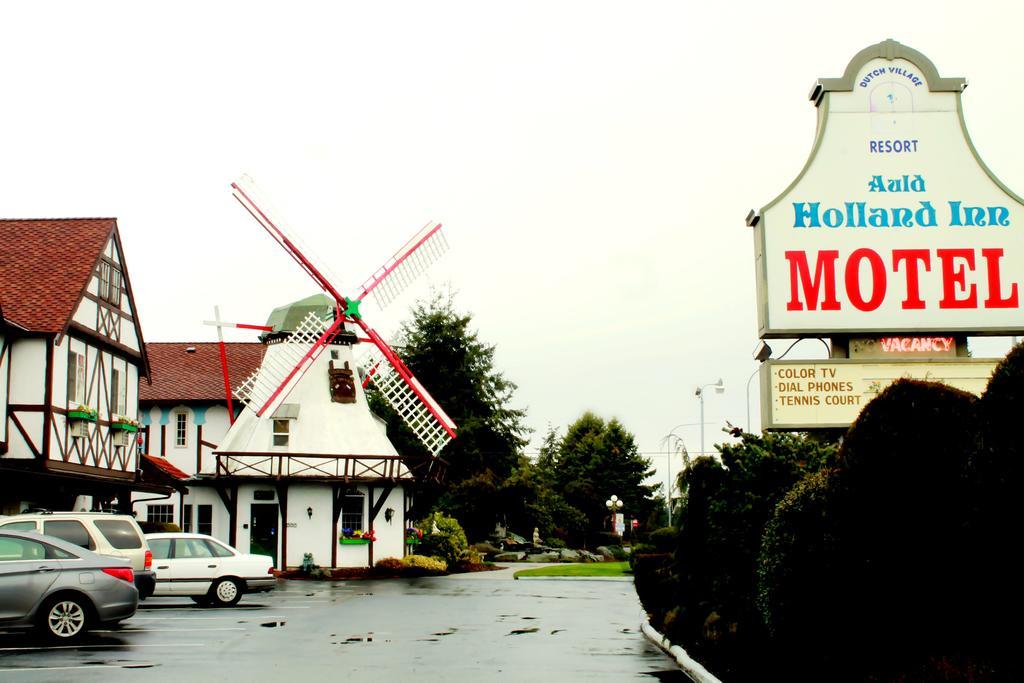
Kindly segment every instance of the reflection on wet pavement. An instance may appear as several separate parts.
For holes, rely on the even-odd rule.
[[[156,668],[160,673],[154,680],[276,680],[306,676],[342,676],[347,681],[406,681],[425,674],[452,683],[487,680],[650,681],[680,682],[688,680],[672,661],[639,634],[640,606],[631,584],[619,582],[524,582],[448,577],[390,581],[282,582],[275,592],[246,597],[236,608],[198,608],[186,599],[158,598],[147,600],[137,614],[118,629],[90,634],[80,646],[54,646],[24,634],[0,635],[0,681],[18,672],[17,681],[131,681],[128,668]]]

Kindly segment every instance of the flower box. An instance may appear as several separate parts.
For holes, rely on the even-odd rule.
[[[114,430],[126,432],[133,433],[138,431],[138,426],[134,424],[127,422],[111,422],[110,427],[111,430]]]
[[[343,545],[359,545],[368,544],[371,542],[369,538],[340,538],[339,543]]]
[[[97,413],[83,410],[71,410],[67,412],[68,419],[95,422],[97,419]]]

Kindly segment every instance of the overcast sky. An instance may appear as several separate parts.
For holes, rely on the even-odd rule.
[[[752,351],[757,341],[752,236],[743,218],[778,195],[801,170],[813,139],[816,111],[806,96],[817,77],[838,77],[859,49],[891,37],[930,56],[943,76],[967,76],[964,113],[976,147],[993,172],[1018,193],[1024,192],[1024,139],[1020,132],[1023,63],[1017,56],[1024,11],[1017,2],[767,3],[475,2],[6,3],[0,7],[0,61],[2,72],[0,215],[7,217],[117,216],[146,340],[213,340],[215,332],[201,325],[218,303],[226,319],[261,322],[273,307],[315,292],[313,285],[231,197],[229,182],[248,172],[349,292],[429,219],[442,221],[452,250],[413,293],[452,283],[458,307],[472,312],[482,340],[497,345],[497,367],[519,386],[515,403],[528,409],[536,443],[548,424],[563,427],[588,409],[620,419],[663,469],[662,437],[675,427],[692,453],[700,450],[696,386],[724,378],[726,392],[705,397],[707,451],[726,420],[745,426]],[[412,300],[408,295],[382,314],[368,309],[368,321],[384,333],[393,330]],[[806,340],[788,358],[823,356],[822,344]],[[757,379],[749,391],[753,426],[758,427]],[[1006,350],[1005,340],[987,344],[994,354]]]

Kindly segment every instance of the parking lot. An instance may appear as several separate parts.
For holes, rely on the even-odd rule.
[[[403,681],[443,673],[445,680],[466,681],[494,680],[686,681],[674,664],[639,634],[640,608],[631,582],[518,581],[455,576],[410,580],[334,582],[281,581],[275,592],[246,596],[236,608],[198,608],[187,598],[152,598],[143,602],[137,614],[116,629],[94,631],[80,645],[55,646],[24,633],[0,633],[0,681],[177,680],[281,680],[303,675],[330,675],[356,681]]]

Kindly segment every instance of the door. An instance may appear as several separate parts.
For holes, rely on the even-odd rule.
[[[273,560],[274,566],[277,567],[278,529],[278,504],[251,504],[250,539],[250,553],[271,556]]]

